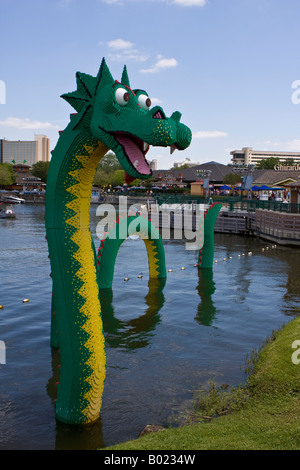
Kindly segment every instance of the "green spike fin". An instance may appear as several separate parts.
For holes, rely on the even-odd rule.
[[[61,95],[61,98],[65,99],[77,112],[80,112],[85,106],[89,105],[90,100],[88,99],[77,91],[69,93],[68,93]]]
[[[96,92],[100,84],[103,86],[107,85],[111,83],[112,85],[114,82],[114,80],[112,76],[104,58],[103,57],[101,64],[101,65],[96,78],[96,85],[95,90]]]
[[[130,89],[130,83],[129,79],[126,65],[124,65],[121,81],[122,84],[129,87]]]
[[[92,99],[95,94],[96,78],[91,76],[90,75],[79,72],[77,72],[76,75],[77,91],[81,94],[85,96],[90,99]]]

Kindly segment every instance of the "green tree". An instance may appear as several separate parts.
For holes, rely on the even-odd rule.
[[[234,185],[242,181],[242,176],[236,173],[229,173],[224,177],[223,182],[224,184],[233,185]]]
[[[119,162],[115,154],[111,151],[109,151],[100,161],[98,167],[98,169],[100,169],[107,173],[112,173],[117,170],[122,169],[122,167]]]
[[[96,186],[106,186],[106,185],[110,184],[110,175],[100,168],[98,168],[95,175],[93,184]]]
[[[274,169],[274,166],[279,164],[280,163],[280,159],[279,158],[271,157],[266,159],[261,160],[257,166],[255,167],[258,169]]]
[[[125,179],[125,174],[124,170],[117,170],[111,175],[110,179],[110,183],[112,186],[112,187],[120,185],[121,187],[124,183]]]
[[[285,166],[295,166],[295,162],[293,158],[287,158],[282,164]]]
[[[6,186],[13,185],[16,181],[16,175],[13,170],[13,165],[12,165],[8,163],[2,163],[4,164],[0,164],[0,186]]]
[[[46,183],[47,179],[47,175],[49,167],[50,162],[39,161],[33,165],[32,168],[31,172],[33,176],[34,176],[41,179],[42,181]]]

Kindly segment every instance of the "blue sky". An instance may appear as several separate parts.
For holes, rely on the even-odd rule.
[[[53,149],[58,138],[58,131],[67,126],[72,108],[60,98],[60,94],[75,90],[75,72],[79,71],[95,75],[104,56],[115,79],[120,79],[123,65],[127,66],[132,87],[146,89],[153,102],[160,104],[168,115],[177,110],[182,113],[182,121],[190,127],[193,133],[192,144],[187,150],[169,155],[169,150],[152,147],[148,154],[149,159],[158,159],[158,168],[167,168],[187,158],[202,163],[213,160],[226,164],[230,162],[230,151],[247,146],[260,150],[300,151],[300,62],[300,0],[0,0],[0,15],[1,60],[0,65],[0,137],[12,140],[33,140],[35,134],[47,134]]]

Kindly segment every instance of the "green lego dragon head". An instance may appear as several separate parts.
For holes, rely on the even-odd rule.
[[[191,141],[191,132],[189,128],[180,122],[181,114],[177,111],[173,113],[171,117],[167,118],[162,108],[158,106],[151,108],[151,100],[145,91],[138,89],[131,90],[126,66],[124,66],[121,82],[114,80],[103,58],[97,77],[78,72],[76,73],[77,90],[61,96],[72,105],[79,114],[79,120],[76,129],[89,129],[93,137],[97,138],[115,153],[127,176],[127,182],[134,178],[148,179],[151,175],[151,171],[145,157],[150,145],[169,147],[172,154],[175,149],[182,150],[188,147]]]

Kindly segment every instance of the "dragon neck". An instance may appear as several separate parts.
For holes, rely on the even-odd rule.
[[[97,166],[101,158],[106,154],[109,149],[106,145],[96,139],[86,130],[76,130],[76,125],[79,119],[78,115],[71,115],[71,121],[64,131],[61,132],[57,145],[52,153],[51,164],[49,170],[47,181],[46,214],[48,217],[47,223],[48,227],[57,228],[57,223],[69,224],[75,228],[83,228],[87,229],[89,226],[89,211],[92,187]]]
[[[91,422],[99,417],[105,376],[106,360],[98,285],[96,276],[95,255],[89,224],[90,203],[92,186],[97,165],[108,149],[105,145],[92,137],[88,131],[76,130],[77,118],[75,114],[68,126],[61,134],[52,156],[47,180],[46,201],[46,234],[50,258],[53,284],[51,330],[51,343],[53,347],[60,348],[61,367],[59,384],[57,390],[56,415],[61,421],[75,423]],[[82,386],[72,379],[72,372]]]

